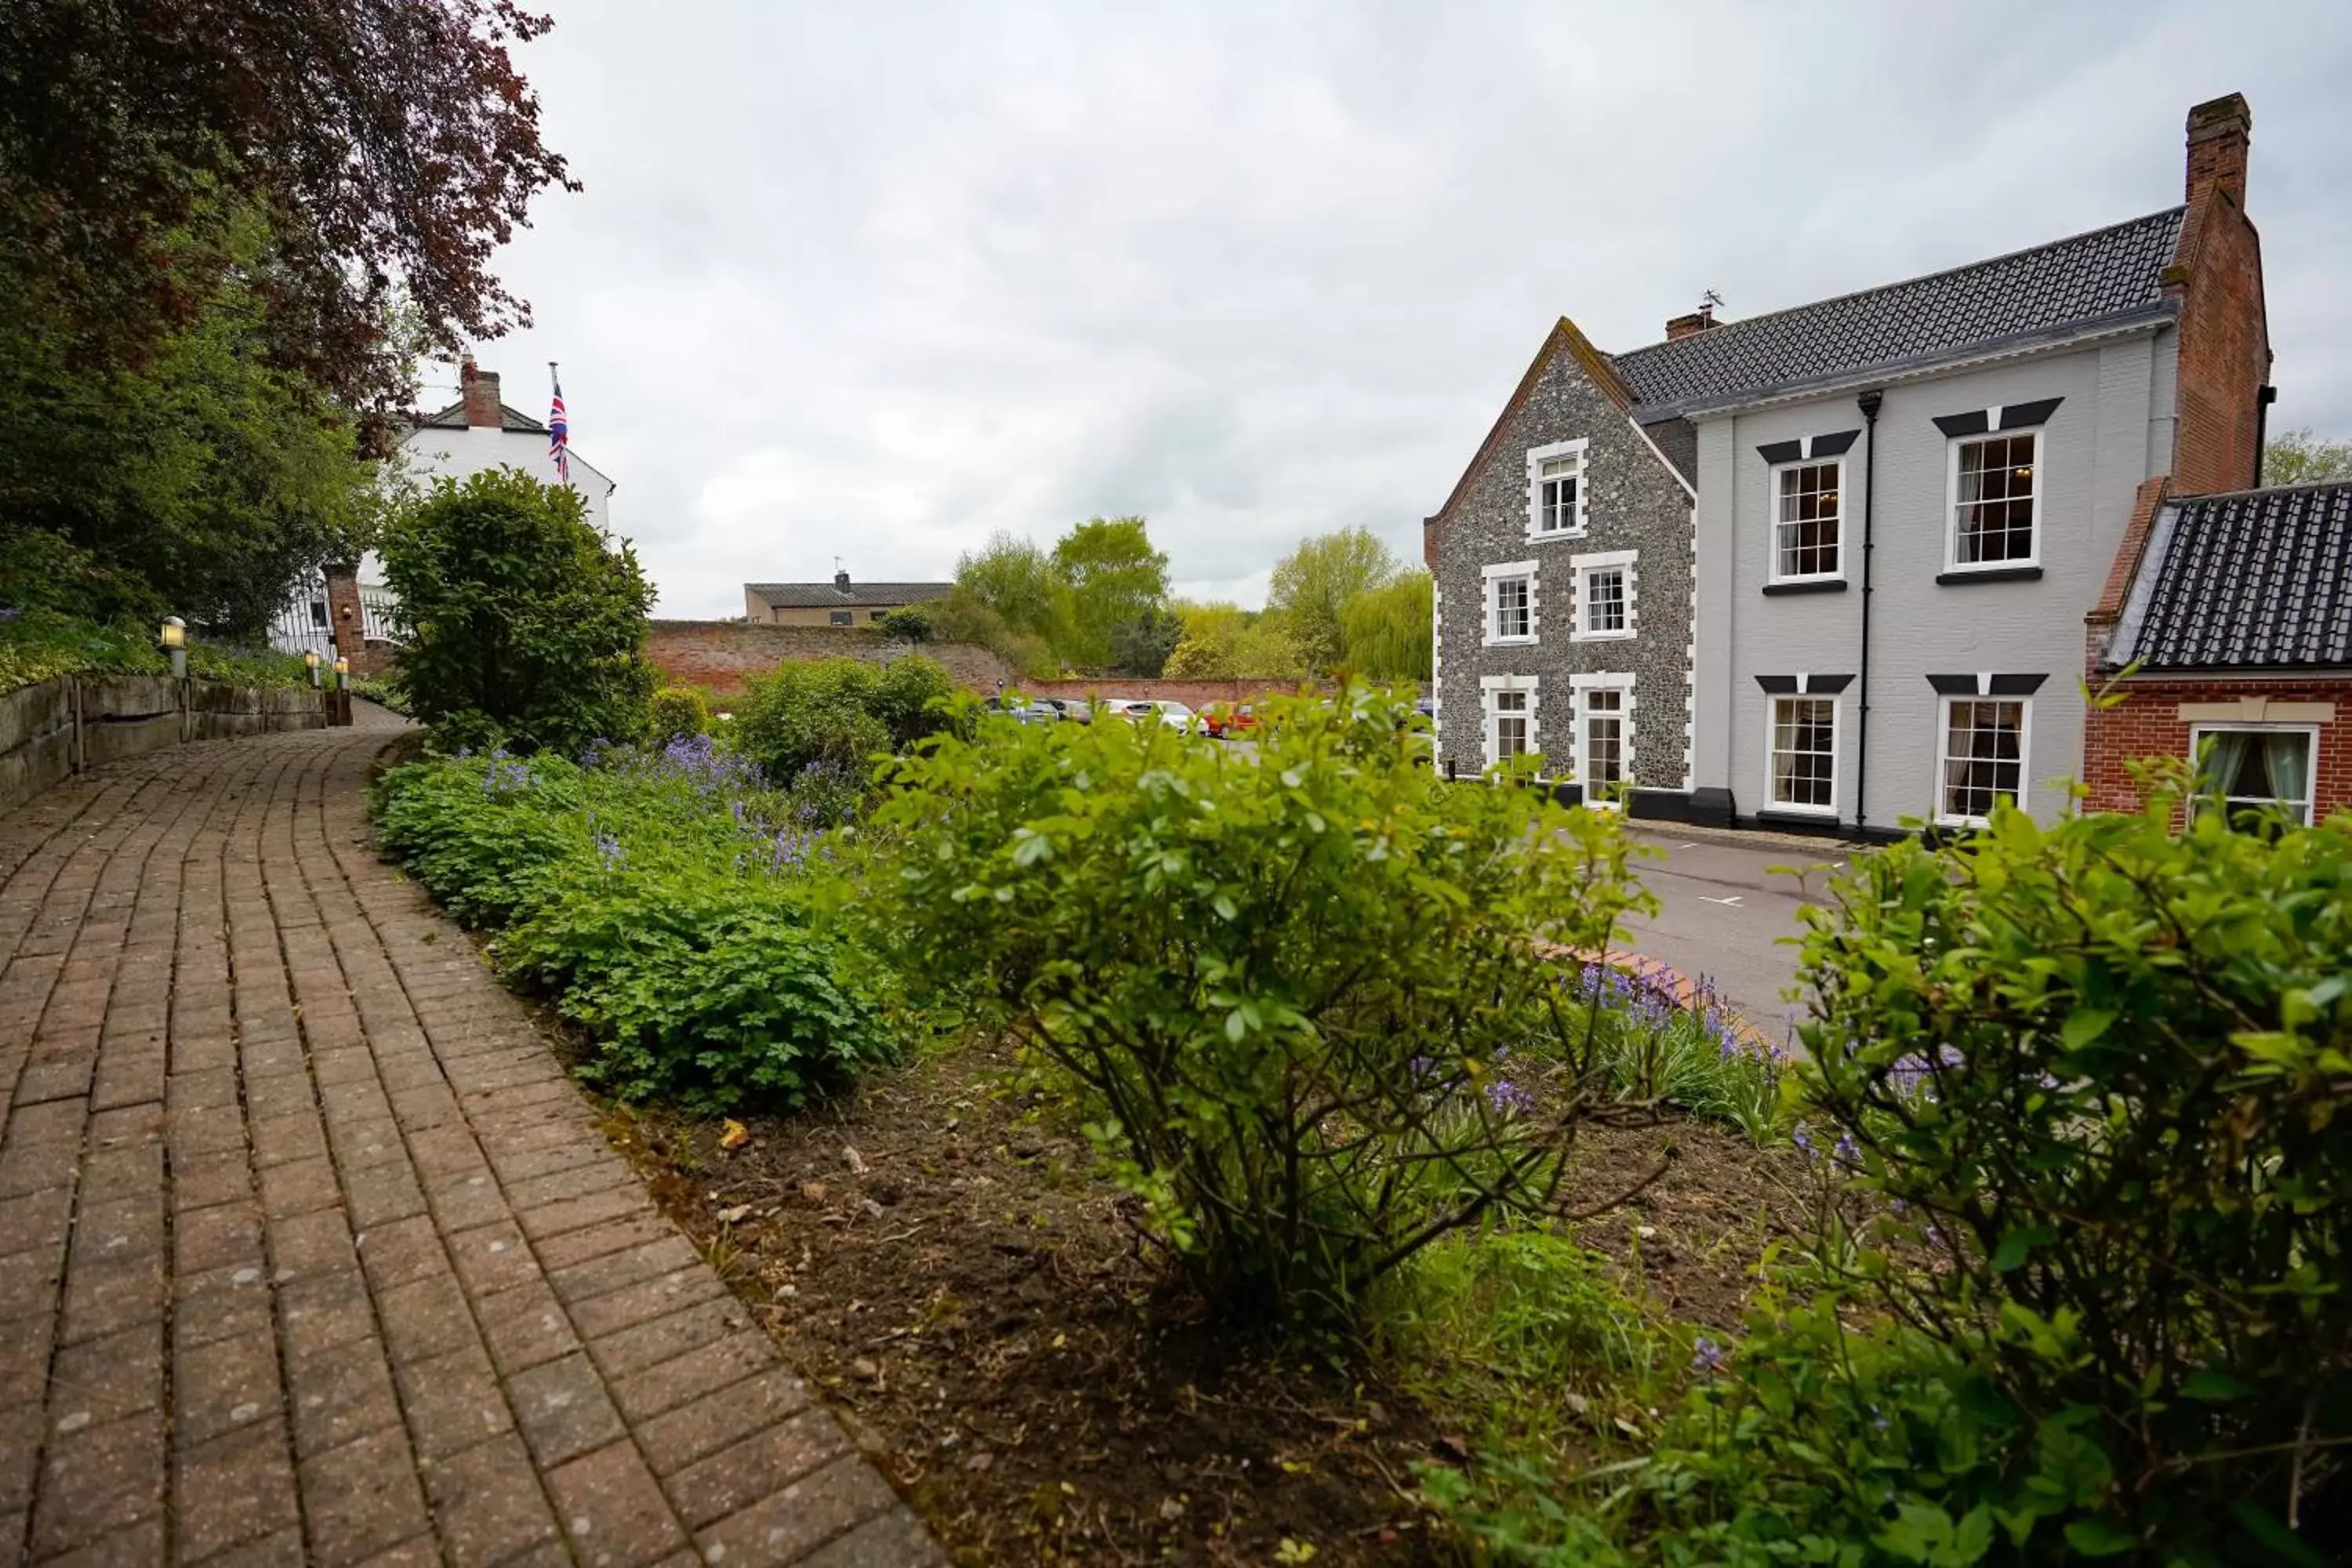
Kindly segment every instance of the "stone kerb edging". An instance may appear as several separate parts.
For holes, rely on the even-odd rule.
[[[330,722],[327,694],[316,689],[266,687],[146,675],[68,676],[56,677],[0,695],[0,813],[5,813],[43,789],[95,765],[191,742],[324,727]]]

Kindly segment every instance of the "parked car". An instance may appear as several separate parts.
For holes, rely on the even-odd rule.
[[[1240,738],[1255,731],[1259,722],[1252,704],[1212,704],[1200,711],[1201,723],[1205,733],[1214,738]]]
[[[1193,733],[1197,728],[1198,718],[1189,707],[1180,702],[1162,700],[1113,699],[1103,704],[1104,710],[1132,722],[1157,721],[1181,733]]]
[[[1090,722],[1093,715],[1088,703],[1081,700],[1047,698],[1041,700],[1056,710],[1062,720],[1082,723]]]
[[[1169,700],[1157,700],[1148,705],[1155,709],[1161,722],[1181,733],[1190,734],[1198,732],[1200,728],[1199,716],[1187,704]]]

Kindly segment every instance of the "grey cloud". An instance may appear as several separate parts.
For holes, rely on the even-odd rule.
[[[2352,104],[2336,89],[2352,22],[2337,6],[1883,5],[1318,5],[1164,10],[1065,5],[835,6],[580,1],[520,57],[588,193],[548,201],[502,265],[538,310],[534,330],[480,350],[527,409],[545,359],[562,360],[578,447],[621,481],[614,516],[645,554],[670,614],[733,612],[743,580],[823,575],[838,553],[866,576],[931,576],[999,527],[1046,541],[1088,513],[1145,511],[1187,591],[1262,595],[1266,567],[1305,532],[1363,522],[1407,557],[1556,315],[1570,312],[1604,348],[1635,347],[1711,286],[1749,315],[2124,219],[2179,200],[2180,116],[2192,100],[2242,89],[2256,110],[2252,209],[2264,235],[2283,422],[2352,435],[2352,322],[2331,264],[2345,252]]]

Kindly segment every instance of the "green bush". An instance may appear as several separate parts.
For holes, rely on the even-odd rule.
[[[1599,951],[1641,895],[1624,878],[1626,848],[1614,823],[1518,789],[1448,789],[1416,764],[1404,732],[1410,705],[1360,688],[1331,702],[1270,707],[1254,760],[1189,743],[1157,725],[1025,726],[987,718],[938,737],[896,765],[877,823],[902,838],[890,861],[898,891],[877,913],[911,984],[951,990],[1021,1044],[1035,1068],[1085,1110],[1092,1136],[1201,1290],[1229,1310],[1294,1319],[1346,1319],[1369,1284],[1446,1232],[1548,1205],[1578,1122],[1615,1102],[1593,1074],[1562,972],[1540,942]]]
[[[875,624],[876,629],[887,637],[919,644],[930,640],[932,634],[932,625],[929,612],[919,605],[909,605],[886,612]]]
[[[501,753],[431,760],[391,771],[378,790],[378,841],[465,923],[498,931],[493,958],[510,979],[548,996],[595,1042],[582,1075],[624,1099],[660,1098],[698,1110],[798,1102],[812,1090],[843,1082],[887,1051],[889,1037],[860,960],[832,927],[812,918],[812,885],[826,867],[826,836],[803,825],[809,804],[796,795],[767,789],[753,767],[699,739],[679,739],[659,751],[610,750],[586,769],[545,753],[526,761]]]
[[[0,692],[60,675],[168,675],[169,658],[157,645],[155,623],[95,623],[50,610],[36,608],[0,617]],[[188,647],[188,673],[194,679],[279,687],[307,684],[308,673],[299,658],[262,649],[244,648],[193,640]]]
[[[710,710],[705,695],[697,688],[671,686],[657,690],[652,700],[650,733],[656,742],[706,734],[710,727]]]
[[[787,662],[770,674],[754,678],[735,710],[737,743],[774,779],[788,781],[812,767],[839,769],[862,776],[870,773],[874,759],[936,731],[946,721],[938,704],[956,690],[950,676],[934,659],[910,655],[880,666],[846,657]]]
[[[1871,1283],[1899,1318],[1953,1348],[2037,1423],[2067,1422],[2113,1474],[2108,1489],[2077,1522],[2117,1541],[2252,1562],[2294,1516],[2317,1539],[2352,1540],[2352,1479],[2336,1445],[2352,1440],[2352,817],[2265,837],[2231,832],[2211,816],[2177,829],[2183,784],[2176,769],[2154,779],[2144,813],[2072,818],[2049,830],[2008,809],[1983,833],[1941,852],[1911,844],[1859,861],[1807,934],[1803,973],[1814,997],[1801,1083],[1811,1113],[1832,1124],[1859,1178],[1920,1226],[1930,1262],[1913,1266],[1865,1253]]]
[[[586,521],[579,495],[565,486],[541,484],[509,468],[436,482],[428,497],[388,523],[382,547],[387,582],[399,598],[394,616],[406,639],[401,674],[417,718],[431,724],[451,749],[503,742],[524,754],[549,748],[569,755],[596,737],[633,737],[645,732],[655,674],[642,657],[653,593],[627,544],[617,545]]]

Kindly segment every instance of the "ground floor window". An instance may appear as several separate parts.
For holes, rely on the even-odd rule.
[[[1835,781],[1837,701],[1832,696],[1780,696],[1772,699],[1769,751],[1769,801],[1775,808],[1834,814],[1836,807]]]
[[[1938,786],[1938,820],[1948,824],[1980,826],[1988,819],[1998,798],[2022,803],[2031,705],[2030,699],[1946,699]]]
[[[1486,722],[1485,763],[1489,768],[1537,752],[1537,681],[1531,677],[1501,676],[1482,678]]]
[[[2212,726],[2192,729],[2197,800],[2201,809],[2223,811],[2232,826],[2254,826],[2281,815],[2296,823],[2308,824],[2312,821],[2314,765],[2316,734],[2313,729],[2242,726]]]

